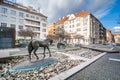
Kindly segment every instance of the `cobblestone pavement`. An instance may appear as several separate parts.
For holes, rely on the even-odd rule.
[[[120,80],[120,62],[118,61],[109,60],[109,58],[120,59],[120,53],[115,53],[111,54],[107,54],[92,64],[81,71],[80,71],[67,79],[65,80]]]

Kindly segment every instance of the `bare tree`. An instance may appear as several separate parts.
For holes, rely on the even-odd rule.
[[[25,40],[27,36],[26,31],[27,30],[19,30],[18,33],[19,36],[24,37],[24,41]]]
[[[32,40],[34,35],[35,37],[35,32],[34,32],[30,29],[27,28],[26,31],[27,37],[31,37]]]
[[[55,32],[55,33],[56,40],[57,38],[59,42],[62,42],[65,37],[65,30],[62,28],[58,27]]]
[[[47,37],[52,39],[54,42],[56,39],[55,35],[47,35]]]
[[[18,33],[19,36],[24,37],[24,41],[26,38],[27,37],[31,37],[32,40],[33,36],[35,36],[35,32],[34,32],[30,29],[26,28],[28,29],[23,30],[19,30]]]

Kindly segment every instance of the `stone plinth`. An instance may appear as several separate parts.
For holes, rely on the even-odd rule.
[[[41,68],[43,68],[49,65],[56,63],[58,60],[56,58],[48,57],[50,58],[41,59],[43,60],[38,60],[32,59],[31,63],[29,60],[21,62],[22,63],[19,63],[12,68],[8,70],[10,71],[8,72],[21,72],[35,70]]]

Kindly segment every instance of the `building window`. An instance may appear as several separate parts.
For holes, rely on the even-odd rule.
[[[8,13],[8,9],[3,7],[1,9],[1,13],[7,14]]]
[[[1,15],[1,20],[3,21],[7,21],[8,20],[6,15]]]
[[[19,13],[19,17],[24,17],[24,13],[20,12]]]
[[[26,14],[26,17],[29,17],[29,14]]]
[[[23,25],[22,27],[20,24],[19,29],[23,29]]]
[[[37,37],[40,37],[40,34],[36,34]]]
[[[42,29],[42,32],[46,32],[46,29]]]
[[[87,31],[87,30],[86,26],[84,29],[83,27],[83,31]]]
[[[7,27],[7,23],[1,23],[1,27]]]
[[[40,17],[36,17],[37,21],[39,18]]]
[[[81,26],[80,25],[80,23],[77,23],[77,27]]]
[[[22,24],[24,23],[24,20],[23,19],[19,19],[19,23]]]
[[[31,14],[31,18],[34,19],[35,17],[36,16],[32,16]]]
[[[46,21],[46,19],[44,18],[40,19],[43,21]]]
[[[40,31],[40,29],[41,28],[38,27],[34,28],[34,31]]]
[[[46,27],[46,23],[42,23],[42,26],[45,27]]]
[[[12,10],[11,11],[11,15],[15,15],[14,16],[16,15],[16,11]]]
[[[12,28],[15,28],[17,26],[14,24],[10,24],[11,29]]]
[[[81,28],[78,28],[77,31],[81,31]]]
[[[16,22],[16,18],[15,17],[11,17],[11,22]]]
[[[88,20],[87,17],[84,17],[83,20],[83,25],[87,25]]]
[[[45,34],[44,34],[43,33],[44,37],[48,36]]]

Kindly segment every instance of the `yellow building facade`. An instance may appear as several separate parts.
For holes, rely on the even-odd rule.
[[[48,35],[54,36],[55,34],[55,24],[54,23],[48,26]]]
[[[111,43],[112,41],[112,35],[111,30],[107,29],[106,32],[106,39],[107,43]]]

